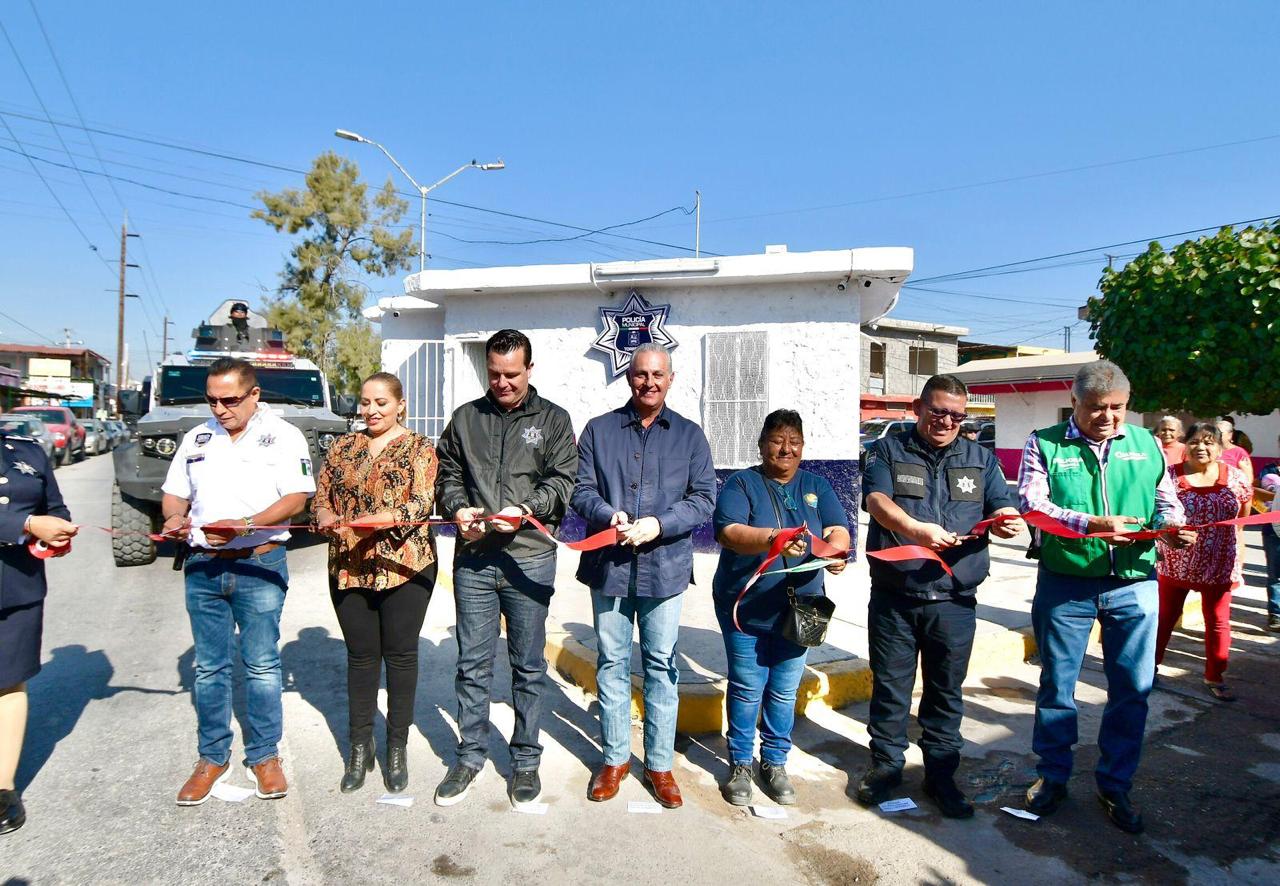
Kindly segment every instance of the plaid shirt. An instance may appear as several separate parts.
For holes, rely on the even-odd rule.
[[[1023,449],[1020,469],[1019,490],[1021,509],[1025,512],[1032,510],[1040,511],[1082,534],[1087,533],[1089,520],[1092,515],[1060,507],[1051,501],[1047,465],[1036,433],[1032,431]],[[1153,522],[1155,526],[1185,525],[1185,510],[1178,498],[1176,488],[1168,473],[1163,472],[1155,490],[1155,516]],[[1105,467],[1110,452],[1109,441],[1125,436],[1127,426],[1122,424],[1115,435],[1098,442],[1082,435],[1073,417],[1068,420],[1066,439],[1082,438],[1094,453],[1100,465]]]

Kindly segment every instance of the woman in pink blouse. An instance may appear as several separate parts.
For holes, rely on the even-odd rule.
[[[1229,620],[1232,588],[1242,583],[1236,526],[1217,526],[1199,530],[1195,544],[1178,550],[1162,543],[1157,567],[1160,603],[1156,661],[1161,664],[1174,626],[1181,615],[1188,592],[1197,591],[1201,595],[1205,626],[1205,683],[1211,695],[1222,701],[1235,701],[1235,696],[1223,681],[1228,661],[1230,638]],[[1246,515],[1252,498],[1252,489],[1242,473],[1220,459],[1224,439],[1214,423],[1193,423],[1186,436],[1185,461],[1169,468],[1190,527]]]

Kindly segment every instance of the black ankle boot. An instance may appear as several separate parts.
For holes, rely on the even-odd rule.
[[[407,757],[405,745],[389,745],[387,751],[387,759],[384,771],[384,782],[388,791],[392,793],[402,792],[407,786],[408,782]]]
[[[374,768],[375,750],[373,740],[369,739],[366,743],[352,746],[340,786],[340,792],[347,793],[356,791],[364,785],[366,774]]]

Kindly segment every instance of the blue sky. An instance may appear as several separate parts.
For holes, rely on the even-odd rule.
[[[502,173],[467,172],[435,192],[443,200],[592,228],[643,218],[704,196],[702,247],[718,253],[752,253],[773,242],[798,250],[880,245],[914,246],[917,279],[1280,213],[1280,126],[1272,72],[1280,5],[1264,0],[1226,4],[690,3],[247,3],[35,2],[80,110],[93,128],[300,169],[326,148],[351,156],[374,183],[395,172],[374,148],[335,140],[334,128],[352,128],[384,143],[422,182],[435,180],[471,158],[506,160]],[[159,317],[168,311],[181,338],[220,299],[259,299],[275,282],[290,240],[247,216],[255,191],[300,184],[291,173],[96,133],[106,173],[193,196],[169,195],[128,183],[86,174],[101,214],[74,171],[38,164],[87,239],[114,261],[123,202],[145,240],[130,284],[129,339],[134,355],[158,354]],[[115,274],[96,258],[0,126],[0,263],[0,341],[61,340],[63,327],[111,359],[115,352]],[[1075,308],[1095,288],[1103,258],[1096,251],[1034,272],[920,284],[936,291],[906,290],[896,316],[970,326],[975,339],[1059,346]],[[671,247],[600,236],[559,244],[478,245],[457,240],[524,240],[571,235],[573,231],[436,202],[427,230],[434,267],[676,256],[693,242],[692,218],[676,213],[619,231]],[[0,111],[27,152],[66,165],[67,157],[41,109],[7,42],[0,40]],[[74,122],[76,114],[27,0],[0,5],[0,18],[51,115]],[[59,128],[82,169],[103,172],[82,130]],[[368,280],[374,294],[400,292],[399,279]],[[1083,346],[1086,326],[1076,325],[1072,344]]]

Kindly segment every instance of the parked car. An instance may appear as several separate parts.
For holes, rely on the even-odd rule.
[[[19,414],[0,414],[0,432],[31,437],[41,446],[51,463],[55,463],[56,455],[56,448],[53,434],[40,418],[34,416]]]
[[[67,465],[73,460],[81,460],[88,454],[85,444],[86,433],[84,428],[71,410],[64,406],[23,406],[12,409],[11,413],[34,416],[42,420],[52,434],[54,439],[58,464]]]
[[[860,427],[860,447],[864,450],[873,443],[883,437],[904,431],[915,425],[915,419],[889,419],[882,418],[863,421]]]
[[[130,439],[130,433],[124,421],[117,419],[110,419],[105,422],[110,432],[111,448],[113,449]]]
[[[110,443],[109,432],[102,421],[94,419],[84,419],[80,421],[85,429],[86,435],[85,446],[87,454],[92,455],[102,454],[110,450]]]
[[[981,420],[973,421],[971,420],[962,425],[962,430],[967,430],[972,429],[977,431],[976,443],[988,449],[994,449],[995,435],[995,422],[990,420]]]

